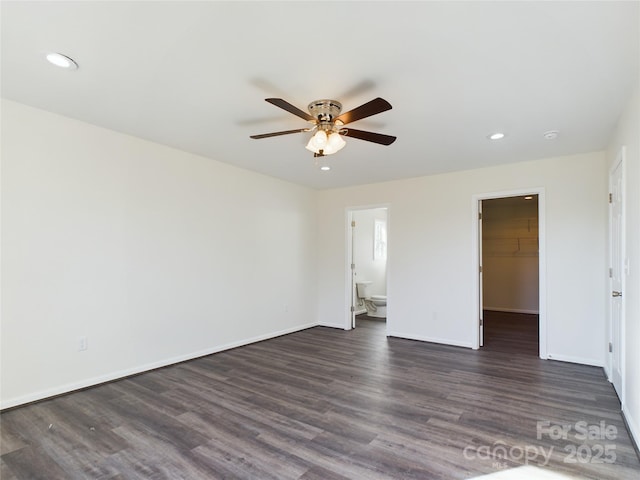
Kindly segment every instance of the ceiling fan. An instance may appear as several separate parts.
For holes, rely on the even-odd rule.
[[[314,157],[319,157],[335,153],[344,147],[346,143],[341,136],[351,137],[384,145],[390,145],[396,140],[395,136],[387,135],[343,127],[348,124],[391,109],[391,104],[385,100],[379,97],[340,115],[342,104],[335,100],[322,99],[311,102],[308,106],[308,113],[279,98],[267,98],[266,101],[295,115],[313,124],[311,127],[249,136],[250,138],[257,139],[303,132],[317,131],[309,141],[306,148],[314,153]]]

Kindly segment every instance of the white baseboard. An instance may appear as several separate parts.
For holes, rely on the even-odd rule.
[[[314,327],[318,323],[311,323],[255,337],[178,356],[146,364],[75,382],[17,397],[7,399],[0,404],[0,410],[6,409],[64,394],[112,381],[153,370],[159,368],[179,363],[231,349],[270,339]]]
[[[628,409],[624,403],[622,409],[630,435],[633,437],[633,440],[640,449],[640,424],[636,420],[630,413]],[[640,413],[640,412],[633,412],[636,413]]]
[[[548,353],[546,358],[549,360],[563,361],[564,362],[580,364],[591,366],[600,367],[604,368],[603,362],[596,361],[596,360],[570,356],[560,354]]]
[[[473,348],[471,343],[457,341],[457,340],[439,338],[431,337],[425,337],[417,335],[398,332],[388,332],[387,336],[421,341],[426,342],[435,343],[453,346],[468,348]]]
[[[483,305],[483,310],[490,311],[504,312],[511,313],[536,314],[535,315],[539,314],[539,310],[518,309],[516,308],[493,307],[486,306]]]
[[[344,324],[330,323],[319,323],[315,325],[318,326],[326,327],[331,328],[335,328],[345,330],[345,326]]]

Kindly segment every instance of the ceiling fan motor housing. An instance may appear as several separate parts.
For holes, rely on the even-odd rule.
[[[339,115],[342,109],[342,104],[335,100],[323,99],[325,100],[317,100],[312,102],[308,105],[308,109],[311,115],[321,123],[328,122],[333,122]]]

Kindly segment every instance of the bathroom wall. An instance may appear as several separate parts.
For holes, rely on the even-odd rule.
[[[523,197],[503,198],[484,200],[482,206],[483,216],[483,305],[485,310],[489,310],[538,314],[539,288],[538,263],[539,259],[538,230],[538,208],[537,196],[527,201]]]
[[[356,222],[354,234],[354,262],[356,266],[356,281],[371,281],[370,291],[372,295],[386,295],[386,258],[374,259],[374,228],[375,220],[387,220],[387,208],[376,208],[378,209],[358,210],[354,211],[352,219]]]

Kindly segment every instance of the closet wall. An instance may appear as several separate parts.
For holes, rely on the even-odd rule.
[[[505,311],[524,313],[538,313],[539,288],[538,265],[538,206],[537,195],[528,200],[523,197],[516,197],[487,200],[483,201],[483,304],[485,310]]]

